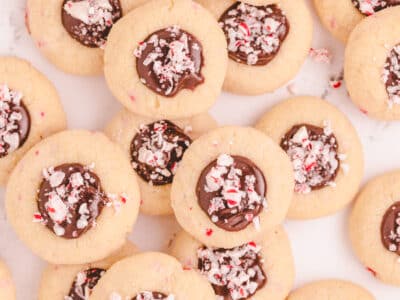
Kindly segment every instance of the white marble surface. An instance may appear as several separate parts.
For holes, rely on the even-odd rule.
[[[274,93],[257,97],[241,97],[223,93],[211,112],[221,124],[251,125],[273,104],[288,97],[293,93],[319,96],[326,95],[326,100],[338,106],[351,120],[358,131],[364,147],[366,167],[364,181],[378,174],[400,167],[400,141],[396,141],[400,134],[400,124],[396,122],[387,123],[370,120],[353,106],[348,97],[344,87],[334,90],[328,88],[329,77],[339,75],[343,64],[343,47],[326,32],[315,17],[315,29],[314,48],[328,48],[334,56],[331,64],[319,63],[310,58],[292,83]],[[120,107],[108,90],[103,78],[81,78],[62,73],[43,58],[35,47],[24,26],[24,12],[25,0],[0,0],[0,55],[16,55],[29,60],[40,70],[47,75],[56,86],[61,96],[68,118],[70,128],[102,129],[105,124]],[[296,263],[296,287],[308,281],[332,277],[352,280],[366,287],[380,300],[400,300],[400,289],[381,284],[371,276],[357,260],[350,248],[347,232],[348,209],[333,216],[311,221],[301,222],[288,221],[285,225],[290,235]],[[11,267],[17,286],[19,300],[37,299],[36,295],[43,262],[32,254],[18,239],[6,220],[2,191],[0,198],[0,255]],[[144,250],[163,250],[177,226],[173,218],[153,218],[141,216],[130,238]]]

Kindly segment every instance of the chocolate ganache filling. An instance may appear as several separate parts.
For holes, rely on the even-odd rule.
[[[93,289],[97,284],[101,277],[105,274],[106,270],[99,268],[89,268],[89,269],[79,272],[76,277],[73,283],[69,292],[68,296],[65,296],[63,300],[87,300],[91,294]]]
[[[131,300],[173,300],[175,299],[174,296],[170,295],[168,296],[162,293],[158,292],[153,292],[145,291],[140,293]]]
[[[250,223],[254,223],[257,229],[259,225],[259,214],[266,205],[265,194],[266,196],[267,185],[263,173],[255,164],[245,157],[239,156],[231,156],[227,154],[221,154],[218,159],[211,162],[202,172],[197,183],[196,192],[199,205],[215,225],[227,231],[239,231],[247,227]]]
[[[102,47],[106,42],[109,33],[114,23],[122,17],[122,10],[119,0],[64,0],[61,13],[63,26],[72,38],[76,40],[83,45],[92,48]]]
[[[381,227],[381,239],[383,244],[385,248],[392,252],[396,253],[400,256],[400,202],[397,202],[392,205],[389,208],[386,212],[382,220]]]
[[[250,65],[263,66],[269,63],[277,54],[289,31],[289,23],[283,11],[275,4],[264,6],[255,6],[241,2],[237,2],[226,10],[219,20],[220,25],[224,31],[228,44],[229,57],[233,60],[240,63]]]
[[[162,120],[146,125],[141,125],[138,133],[136,134],[131,143],[131,159],[132,165],[135,170],[142,179],[154,185],[163,185],[171,183],[177,169],[178,165],[182,158],[184,153],[188,148],[192,141],[189,136],[186,135],[182,129],[170,121],[166,120]]]
[[[329,186],[334,186],[334,181],[337,175],[340,165],[337,140],[329,126],[323,128],[307,124],[301,124],[292,127],[285,135],[281,141],[281,147],[288,155],[291,160],[295,177],[295,191],[298,193],[307,194],[313,190],[317,190]]]
[[[156,93],[166,97],[174,97],[181,89],[188,89],[193,90],[200,84],[204,83],[204,78],[201,73],[203,62],[202,45],[193,35],[181,29],[177,26],[173,26],[154,32],[135,49],[134,54],[136,57],[136,69],[142,83]]]
[[[0,85],[0,158],[4,157],[20,148],[24,144],[28,137],[30,130],[30,116],[28,111],[22,100],[23,96],[22,93],[10,89],[7,85]]]
[[[37,202],[42,221],[48,228],[58,236],[68,239],[74,239],[79,237],[91,228],[95,226],[97,218],[108,201],[107,197],[102,189],[100,179],[90,168],[77,163],[72,164],[63,164],[56,167],[51,167],[43,170],[43,179],[38,192]]]
[[[379,11],[389,7],[396,6],[400,4],[400,0],[352,0],[352,2],[357,9],[363,14],[367,16],[369,16]]]
[[[253,242],[231,249],[213,248],[203,247],[197,250],[198,262],[198,268],[202,274],[206,276],[208,280],[212,285],[217,296],[224,300],[242,300],[251,298],[257,291],[265,286],[267,282],[267,277],[264,272],[262,266],[262,259],[260,253],[261,247]]]

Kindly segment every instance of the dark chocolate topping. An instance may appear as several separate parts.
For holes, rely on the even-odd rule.
[[[386,8],[398,5],[400,5],[400,0],[352,0],[353,3],[356,8],[363,14],[367,16],[371,15],[377,12]]]
[[[283,150],[286,151],[292,162],[295,178],[295,191],[303,194],[329,186],[333,186],[340,166],[340,162],[338,152],[338,144],[336,138],[329,127],[322,128],[308,124],[301,124],[292,127],[283,138],[280,145]]]
[[[288,34],[289,30],[289,23],[283,11],[275,4],[264,6],[255,6],[240,2],[236,2],[224,12],[224,14],[220,17],[219,22],[225,34],[228,44],[229,57],[233,60],[244,64],[262,66],[267,64],[275,57]]]
[[[38,192],[38,208],[44,224],[58,236],[68,239],[76,239],[96,224],[96,220],[108,200],[102,189],[100,180],[96,174],[92,172],[89,167],[85,167],[80,164],[65,164],[43,170],[43,179]]]
[[[383,244],[385,248],[392,252],[396,253],[400,256],[400,201],[390,206],[390,208],[386,212],[382,220],[381,227],[381,239]]]
[[[389,106],[392,106],[394,104],[400,104],[400,43],[391,50],[390,54],[387,59],[385,64],[383,74],[383,78],[389,98]]]
[[[4,157],[21,147],[27,139],[30,131],[30,116],[28,111],[22,100],[23,95],[22,94],[11,89],[6,85],[0,85],[0,158]]]
[[[102,47],[106,42],[109,33],[114,23],[122,17],[122,10],[119,0],[64,0],[61,13],[63,26],[70,35],[73,38],[83,45],[92,48]]]
[[[171,183],[179,163],[182,158],[184,153],[190,145],[192,141],[184,132],[183,130],[173,123],[167,120],[162,120],[146,125],[142,125],[140,129],[131,142],[131,160],[133,167],[142,179],[154,185],[163,185]]]
[[[168,296],[162,293],[158,292],[152,292],[146,291],[140,293],[131,300],[167,300]]]
[[[105,269],[97,268],[89,268],[89,269],[79,272],[76,277],[73,283],[69,292],[68,296],[66,296],[64,300],[87,300],[91,294],[93,289],[97,284],[100,279],[106,271]]]
[[[221,297],[225,300],[241,300],[248,299],[254,295],[260,289],[264,287],[267,282],[267,277],[264,272],[262,266],[262,258],[259,253],[261,248],[253,242],[231,249],[226,249],[220,248],[216,249],[203,247],[198,250],[198,268],[202,274],[206,276],[212,285],[217,296]]]
[[[198,180],[196,191],[199,205],[215,225],[227,231],[239,231],[247,227],[250,223],[254,222],[255,226],[258,226],[259,219],[258,215],[266,205],[265,197],[267,188],[266,182],[263,173],[255,164],[245,157],[222,154],[215,160],[210,163],[202,172]]]
[[[181,89],[187,89],[194,90],[197,86],[205,81],[201,73],[203,64],[202,45],[194,36],[176,26],[172,26],[153,33],[142,42],[137,48],[133,54],[137,57],[136,66],[138,74],[142,83],[155,92],[166,97],[174,97]]]

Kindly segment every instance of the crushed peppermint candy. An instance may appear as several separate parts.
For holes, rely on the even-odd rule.
[[[171,294],[169,295],[168,296],[162,293],[158,292],[142,291],[144,292],[141,292],[135,297],[131,300],[175,300],[175,296]]]
[[[386,212],[382,220],[381,229],[381,234],[382,242],[386,249],[387,249],[391,252],[397,253],[400,257],[400,201],[390,206],[390,207]]]
[[[196,191],[200,206],[214,224],[228,231],[238,231],[244,229],[251,223],[259,227],[259,218],[257,217],[263,209],[267,208],[266,196],[266,182],[263,174],[257,166],[247,158],[239,156],[232,156],[228,154],[221,154],[218,159],[210,163],[202,172],[198,181]]]
[[[133,167],[140,177],[147,182],[154,185],[163,185],[171,183],[184,153],[188,148],[192,142],[191,138],[179,127],[170,121],[166,120],[161,120],[150,124],[144,125],[140,125],[139,132],[136,134],[131,143],[131,162]]]
[[[133,53],[136,58],[136,68],[142,83],[155,92],[166,97],[174,97],[181,89],[189,89],[194,90],[196,86],[204,82],[204,78],[201,73],[203,62],[202,47],[200,43],[194,36],[175,25],[152,33],[146,40],[140,43]]]
[[[255,6],[241,2],[237,2],[227,9],[219,19],[219,23],[225,34],[228,44],[229,57],[237,62],[250,65],[266,65],[275,57],[288,34],[289,28],[289,24],[284,12],[275,4],[264,6]]]
[[[367,16],[373,15],[377,12],[386,8],[398,5],[400,5],[400,0],[352,0],[352,2],[357,9],[363,14]]]
[[[383,70],[382,79],[386,87],[388,95],[388,104],[389,108],[392,108],[394,104],[400,104],[400,43],[391,50],[390,54],[387,59]]]
[[[83,166],[80,164],[64,164],[56,167],[47,168],[43,170],[43,179],[38,192],[38,206],[39,212],[34,214],[34,220],[45,225],[58,236],[69,239],[76,239],[92,227],[96,226],[96,220],[103,208],[109,200],[102,190],[100,180],[94,172],[93,174],[93,168]]]
[[[63,26],[71,36],[73,38],[85,46],[94,48],[103,47],[106,42],[107,38],[112,26],[118,19],[122,17],[122,10],[119,0],[64,0],[62,12],[62,18]]]
[[[15,151],[23,145],[28,137],[30,129],[30,116],[27,109],[22,101],[23,96],[20,92],[12,90],[5,84],[0,84],[0,158],[7,156]]]
[[[78,273],[75,278],[68,295],[64,297],[64,300],[87,300],[91,294],[93,289],[97,284],[101,277],[105,274],[106,270],[99,268],[89,268]]]
[[[267,283],[267,277],[263,270],[263,260],[260,253],[261,247],[254,242],[249,243],[232,249],[212,248],[202,247],[197,250],[198,262],[198,268],[202,275],[205,275],[213,287],[218,299],[241,300],[248,299],[254,295],[260,289]]]
[[[293,126],[283,138],[281,142],[281,146],[286,152],[291,159],[295,178],[295,192],[303,194],[309,193],[313,190],[320,189],[327,186],[335,187],[334,181],[340,167],[340,161],[345,159],[346,155],[338,153],[338,144],[331,127],[330,122],[325,122],[324,128],[319,127],[307,124]]]

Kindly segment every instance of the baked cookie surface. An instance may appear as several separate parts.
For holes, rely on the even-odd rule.
[[[234,93],[248,95],[255,95],[273,91],[282,86],[295,76],[309,53],[312,37],[312,21],[310,13],[304,1],[279,0],[275,1],[268,0],[246,1],[222,0],[217,1],[211,0],[198,0],[198,2],[211,11],[218,20],[227,40],[229,57],[228,70],[224,84],[224,90]]]
[[[400,7],[396,6],[391,8],[384,9],[370,17],[366,18],[356,26],[351,35],[347,45],[345,55],[344,76],[350,97],[355,104],[370,117],[385,120],[396,120],[400,119],[400,75],[399,67],[400,61],[400,29],[397,25],[400,17]]]
[[[206,247],[201,243],[197,241],[184,231],[180,231],[171,244],[169,251],[174,256],[183,264],[184,268],[188,268],[196,270],[206,277],[213,287],[216,295],[225,299],[246,299],[255,298],[277,300],[284,299],[289,293],[293,285],[294,277],[294,263],[288,238],[282,226],[267,232],[261,240],[252,241],[231,249]],[[250,277],[245,275],[250,273]]]
[[[130,232],[138,214],[140,197],[135,175],[129,163],[118,146],[114,144],[103,134],[85,131],[65,131],[44,140],[29,151],[14,169],[7,186],[6,197],[6,209],[8,219],[19,237],[34,253],[50,263],[59,264],[80,264],[103,259],[119,248],[125,243],[126,235]]]
[[[14,57],[0,57],[0,114],[1,118],[0,127],[0,184],[5,185],[12,170],[20,159],[31,147],[42,139],[50,135],[66,128],[66,117],[57,92],[52,83],[29,63],[27,61]]]
[[[400,256],[400,204],[399,200],[400,194],[400,190],[398,187],[398,181],[400,178],[400,171],[394,171],[377,177],[368,182],[359,194],[357,198],[349,220],[349,228],[350,236],[353,248],[356,254],[364,266],[378,279],[386,283],[393,285],[400,286],[400,270],[399,266]]]
[[[192,270],[184,270],[179,262],[172,257],[165,254],[153,252],[148,252],[135,255],[129,258],[123,259],[112,266],[102,278],[93,291],[91,299],[96,300],[122,300],[127,299],[140,300],[144,299],[179,300],[191,299],[196,300],[206,300],[213,299],[213,291],[211,287],[204,278]]]
[[[285,151],[290,158],[295,175],[295,186],[293,199],[287,217],[297,219],[306,219],[315,218],[331,214],[341,209],[352,201],[358,190],[363,174],[364,167],[362,146],[355,129],[345,115],[326,101],[315,97],[297,97],[282,102],[273,107],[258,121],[256,128],[268,135]]]
[[[347,281],[339,280],[333,280],[323,280],[310,283],[296,290],[290,294],[287,300],[318,300],[322,299],[339,300],[345,299],[350,300],[374,300],[375,298],[368,291],[361,287],[357,285]]]
[[[138,116],[126,110],[121,110],[107,126],[105,130],[110,139],[119,144],[131,162],[133,168],[138,175],[139,184],[142,196],[140,209],[143,213],[151,215],[165,215],[173,213],[170,202],[170,195],[171,185],[174,175],[185,152],[191,144],[194,139],[209,131],[217,127],[216,121],[207,113],[190,118],[170,121],[171,120],[156,119]]]
[[[138,114],[155,118],[168,118],[173,119],[192,116],[207,111],[214,103],[220,94],[227,67],[226,41],[218,25],[209,12],[196,3],[190,0],[179,0],[175,1],[153,0],[133,11],[116,24],[110,34],[105,51],[105,74],[108,85],[115,97],[129,110]]]
[[[142,4],[147,2],[147,0],[28,0],[26,10],[26,18],[28,30],[40,51],[57,67],[63,71],[77,75],[100,75],[103,71],[103,49],[112,26],[124,15],[134,8]]]
[[[15,300],[16,298],[16,293],[14,284],[11,273],[8,268],[4,262],[0,260],[0,279],[1,283],[0,288],[0,299],[5,300]]]
[[[237,127],[232,126],[213,130],[197,139],[186,152],[176,173],[171,191],[171,199],[176,218],[183,228],[201,242],[208,246],[228,248],[236,247],[260,236],[266,231],[273,228],[282,222],[286,215],[293,193],[293,173],[289,159],[281,149],[267,136],[253,128]]]

